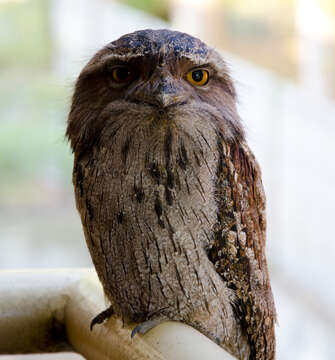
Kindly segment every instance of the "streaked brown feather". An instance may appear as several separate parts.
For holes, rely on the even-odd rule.
[[[226,282],[228,286],[236,292],[237,300],[233,306],[238,317],[247,334],[250,345],[250,359],[263,359],[269,360],[275,358],[275,341],[274,326],[276,319],[276,314],[270,284],[265,255],[266,220],[265,215],[265,198],[259,165],[245,142],[233,142],[229,144],[220,139],[219,146],[220,159],[217,172],[217,197],[219,205],[218,225],[213,243],[209,252],[209,258],[214,263],[216,270]]]

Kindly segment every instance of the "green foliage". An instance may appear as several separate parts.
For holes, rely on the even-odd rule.
[[[21,2],[8,2],[0,3],[0,68],[11,67],[15,66],[40,68],[48,66],[51,48],[51,42],[49,36],[48,13],[48,1],[42,0],[32,0]]]
[[[57,79],[40,72],[26,73],[18,71],[9,71],[2,74],[0,90],[1,126],[0,137],[0,171],[1,175],[0,196],[2,200],[16,196],[25,196],[27,189],[38,186],[42,183],[56,180],[58,184],[70,181],[72,158],[70,151],[64,137],[69,94],[67,89],[57,84]],[[56,175],[57,179],[51,179]]]
[[[158,0],[160,1],[154,0],[120,0],[120,2],[125,4],[136,8],[149,13],[155,16],[157,16],[164,19],[164,20],[168,20],[168,15],[169,1],[167,0]]]
[[[64,137],[70,90],[65,88],[49,70],[49,65],[52,54],[52,42],[49,31],[49,0],[27,0],[22,2],[0,2],[0,66],[1,70],[0,85],[0,117],[1,121],[0,142],[0,201],[28,201],[33,198],[41,186],[47,187],[70,188],[70,184],[72,156]]]

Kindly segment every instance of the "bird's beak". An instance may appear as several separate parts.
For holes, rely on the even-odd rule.
[[[162,78],[159,82],[156,88],[153,92],[152,95],[152,99],[155,104],[156,105],[162,108],[165,108],[170,106],[176,104],[180,103],[181,99],[180,92],[178,88],[174,85],[172,81],[166,78]]]

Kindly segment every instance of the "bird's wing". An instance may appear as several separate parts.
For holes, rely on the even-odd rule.
[[[220,160],[218,168],[217,189],[217,196],[219,207],[218,226],[215,230],[215,236],[209,252],[209,258],[213,263],[216,270],[226,282],[228,287],[234,290],[236,294],[236,303],[232,304],[237,316],[240,320],[242,327],[246,332],[249,341],[251,352],[250,359],[260,359],[264,360],[274,359],[275,353],[275,343],[274,326],[276,315],[269,278],[265,254],[266,219],[265,214],[265,198],[259,165],[251,151],[245,143],[236,142],[229,145],[221,140],[219,144]]]

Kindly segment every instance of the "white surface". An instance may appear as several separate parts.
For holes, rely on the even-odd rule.
[[[0,291],[2,295],[0,302],[0,353],[8,354],[15,351],[28,352],[38,349],[43,350],[54,349],[58,343],[59,336],[55,336],[56,324],[59,329],[62,324],[69,343],[75,351],[81,353],[87,360],[169,360],[197,360],[210,359],[234,360],[223,349],[193,328],[178,322],[166,322],[154,328],[144,335],[138,334],[131,340],[131,333],[136,324],[124,324],[120,318],[114,316],[103,324],[98,324],[90,331],[90,321],[105,308],[103,291],[94,269],[57,269],[55,270],[40,270],[0,271]]]

